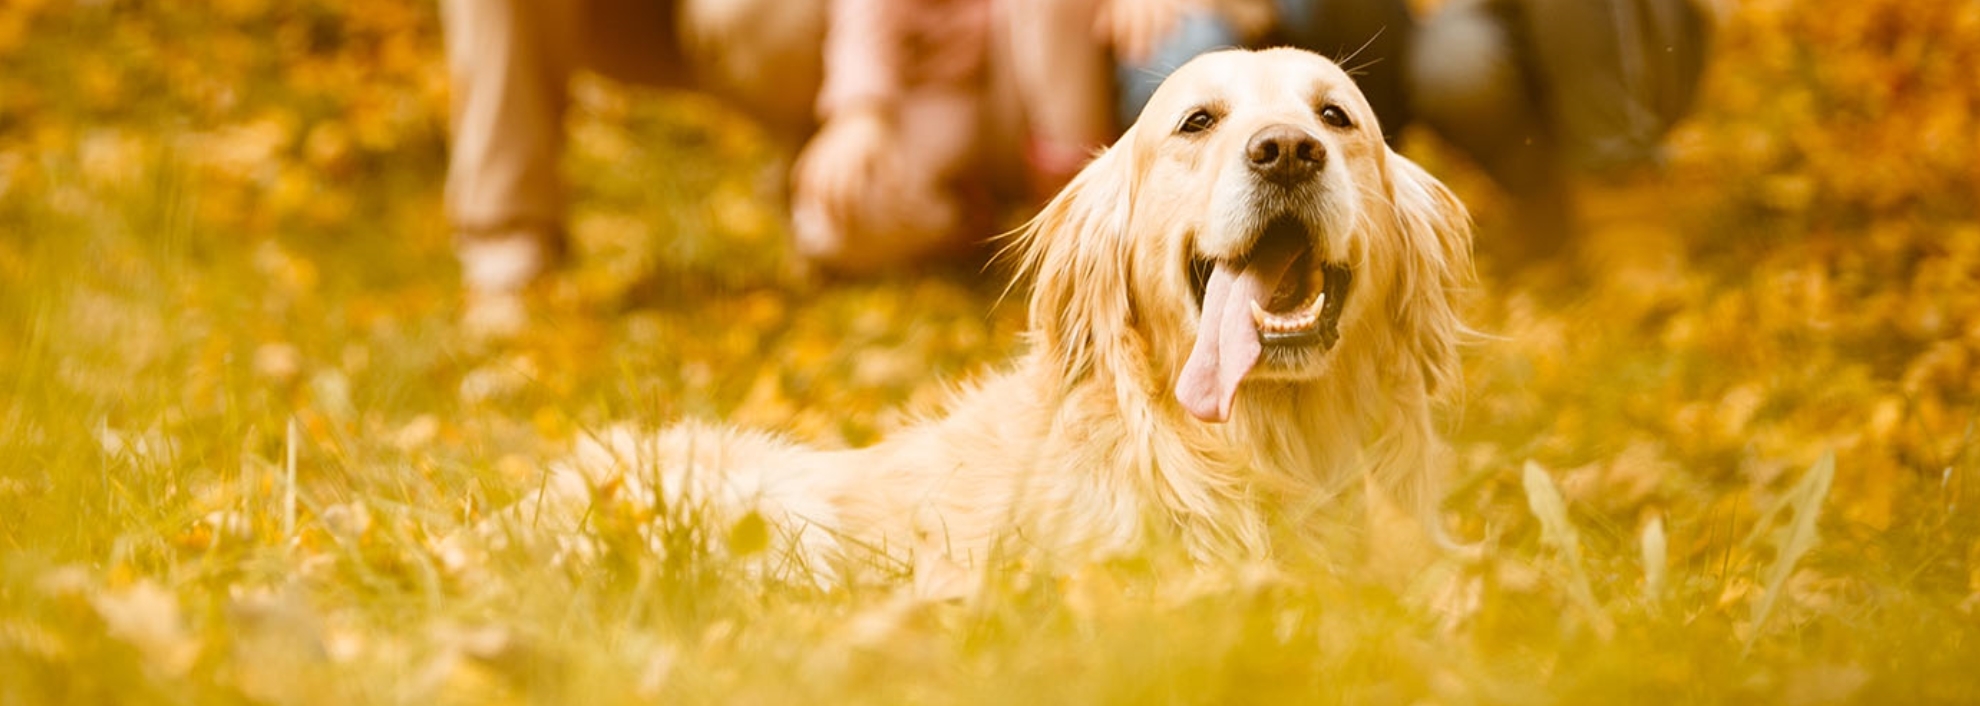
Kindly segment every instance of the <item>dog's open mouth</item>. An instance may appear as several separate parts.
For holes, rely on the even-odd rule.
[[[1303,224],[1287,217],[1270,222],[1248,255],[1234,261],[1201,260],[1193,264],[1192,277],[1201,310],[1197,339],[1177,381],[1176,395],[1192,415],[1206,421],[1227,421],[1239,382],[1254,368],[1266,347],[1289,350],[1308,349],[1329,350],[1339,339],[1338,328],[1353,274],[1346,266],[1323,261],[1316,268],[1313,241]]]

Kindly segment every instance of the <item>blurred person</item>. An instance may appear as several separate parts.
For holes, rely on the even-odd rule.
[[[452,96],[452,139],[445,201],[467,292],[466,324],[482,333],[507,334],[523,324],[522,290],[564,255],[565,188],[560,173],[568,79],[580,69],[637,85],[704,91],[728,100],[758,121],[780,142],[801,145],[789,176],[792,233],[797,254],[823,269],[863,274],[957,251],[990,234],[989,208],[1000,177],[1018,168],[998,168],[1018,132],[1014,110],[985,96],[1011,93],[993,61],[1003,36],[989,0],[582,0],[542,3],[525,0],[442,0]]]
[[[1712,13],[1697,0],[1455,0],[1424,20],[1410,56],[1409,86],[1416,113],[1444,139],[1471,157],[1512,199],[1517,236],[1489,240],[1510,265],[1556,255],[1569,240],[1576,218],[1569,184],[1580,174],[1610,174],[1662,163],[1662,138],[1691,108],[1705,63],[1713,28]]]
[[[792,174],[792,230],[797,252],[808,260],[840,272],[867,273],[969,249],[991,233],[993,196],[984,170],[972,168],[986,157],[991,104],[993,20],[991,0],[833,0],[824,45],[825,72],[815,105],[820,128],[799,155]]]

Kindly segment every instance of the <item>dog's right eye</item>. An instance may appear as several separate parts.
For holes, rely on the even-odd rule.
[[[1210,128],[1215,122],[1217,118],[1205,110],[1197,110],[1188,116],[1177,129],[1178,133],[1187,134],[1201,132]]]

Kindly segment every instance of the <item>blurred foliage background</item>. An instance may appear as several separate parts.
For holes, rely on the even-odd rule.
[[[1445,422],[1461,458],[1451,517],[1489,550],[1452,596],[1395,595],[1360,577],[1350,559],[1289,585],[1201,590],[1181,599],[1129,571],[1011,583],[982,606],[917,606],[873,590],[809,593],[635,552],[593,568],[547,566],[513,555],[467,572],[442,557],[439,539],[509,502],[579,435],[608,425],[715,416],[829,445],[863,444],[940,401],[948,384],[1016,351],[1022,320],[995,273],[946,272],[820,287],[788,273],[778,210],[758,196],[776,157],[744,120],[703,98],[580,81],[572,130],[576,265],[549,286],[538,332],[495,346],[457,334],[458,285],[439,208],[447,90],[435,8],[428,3],[226,0],[206,3],[10,0],[0,5],[0,702],[907,701],[911,702],[1331,700],[1448,703],[1635,701],[1942,702],[1980,699],[1980,465],[1973,450],[1980,357],[1980,2],[1783,0],[1730,3],[1699,113],[1673,136],[1665,174],[1586,188],[1591,224],[1575,260],[1479,285],[1466,393]],[[1496,194],[1426,135],[1409,149],[1460,188],[1488,238],[1508,238]],[[1527,461],[1556,483],[1585,554],[1572,561],[1537,519]],[[1819,510],[1820,543],[1772,534]],[[1826,500],[1800,483],[1834,454]]]

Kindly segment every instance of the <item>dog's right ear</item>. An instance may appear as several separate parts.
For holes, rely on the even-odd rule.
[[[1128,221],[1131,212],[1132,130],[1093,160],[1018,233],[1009,248],[1018,257],[1020,280],[1029,278],[1032,288],[1029,311],[1031,346],[1048,354],[1070,381],[1085,376],[1104,361],[1095,360],[1099,352],[1109,348],[1095,342],[1133,335],[1129,272],[1131,256]]]

